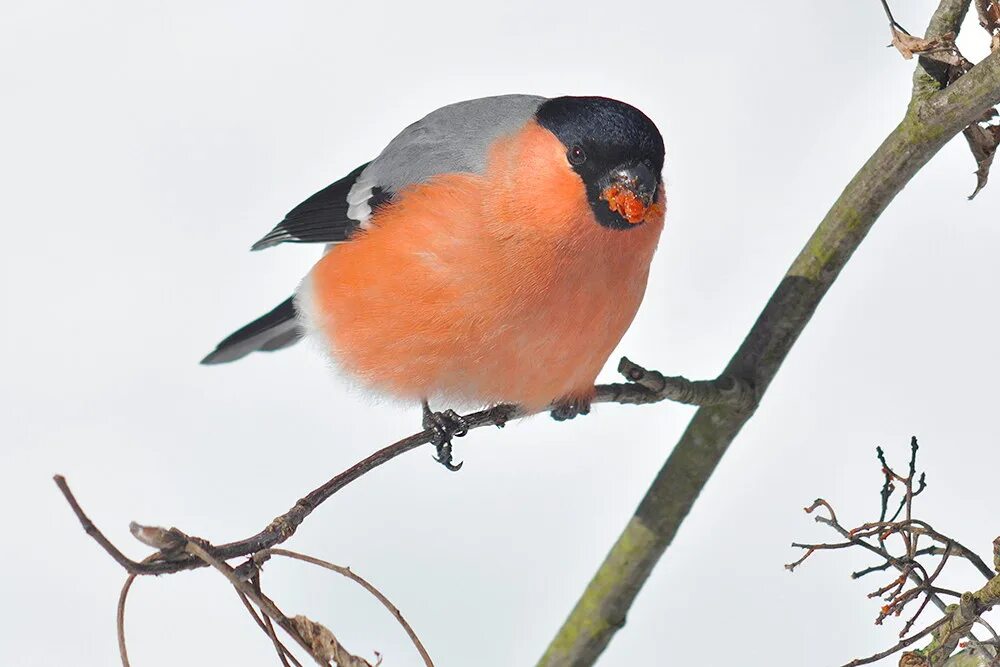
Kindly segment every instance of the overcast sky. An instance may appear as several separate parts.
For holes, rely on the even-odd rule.
[[[618,353],[671,374],[713,378],[733,353],[791,261],[844,185],[902,116],[913,66],[893,51],[878,1],[746,3],[588,2],[417,2],[6,2],[0,13],[0,189],[3,326],[0,330],[0,497],[5,521],[0,558],[0,665],[115,665],[114,610],[123,572],[81,531],[49,477],[63,472],[91,517],[131,556],[147,554],[126,532],[129,520],[170,525],[220,543],[254,533],[308,490],[380,447],[418,429],[420,409],[374,402],[332,375],[306,345],[209,369],[196,363],[221,337],[285,299],[318,256],[317,247],[293,246],[252,254],[247,249],[297,202],[372,157],[405,125],[447,102],[501,93],[598,94],[627,100],[653,117],[666,139],[669,210],[645,302]],[[859,553],[824,553],[791,575],[781,565],[798,557],[789,542],[831,538],[800,510],[818,495],[830,500],[848,524],[873,519],[880,482],[874,446],[904,462],[910,435],[918,435],[930,486],[917,505],[924,518],[985,554],[997,533],[997,486],[981,475],[996,459],[997,306],[1000,182],[971,202],[974,161],[961,138],[946,146],[890,206],[830,292],[644,589],[600,664],[837,665],[893,644],[900,625],[873,626],[879,603],[864,596],[885,581],[851,582],[848,573],[871,563]],[[457,441],[460,474],[444,472],[426,447],[399,458],[349,487],[313,514],[288,546],[353,568],[381,588],[409,619],[440,667],[533,665],[572,607],[694,411],[663,403],[652,407],[599,406],[589,417],[560,425],[543,416]],[[218,574],[202,571],[137,582],[129,603],[128,634],[133,666],[276,664],[271,648]],[[263,582],[285,611],[321,619],[356,654],[383,653],[386,667],[418,664],[418,657],[384,608],[349,582],[296,564],[274,563]],[[896,17],[913,32],[922,32],[933,2],[906,0]],[[981,58],[987,42],[970,21],[962,48]],[[977,575],[957,564],[952,588],[978,587]]]

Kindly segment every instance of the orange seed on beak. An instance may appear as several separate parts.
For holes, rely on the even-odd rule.
[[[649,208],[649,204],[630,190],[619,185],[611,185],[602,192],[601,199],[607,201],[611,210],[620,214],[629,224],[637,224],[643,221]]]

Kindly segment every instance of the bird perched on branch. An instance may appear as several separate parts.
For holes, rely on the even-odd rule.
[[[374,159],[301,203],[253,247],[255,251],[286,242],[327,244],[325,252],[291,298],[222,341],[201,363],[227,363],[253,352],[284,349],[306,335],[314,337],[336,366],[380,393],[424,402],[424,426],[436,431],[439,459],[451,468],[449,440],[466,426],[454,411],[430,412],[428,399],[452,405],[515,403],[532,411],[551,406],[557,419],[588,412],[595,379],[636,314],[645,290],[650,263],[663,226],[665,199],[661,177],[665,145],[651,119],[630,105],[607,98],[504,95],[446,105],[406,128]]]

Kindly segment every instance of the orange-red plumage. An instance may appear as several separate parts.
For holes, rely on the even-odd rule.
[[[663,189],[640,223],[625,232],[598,224],[588,203],[583,182],[567,162],[566,147],[549,131],[532,120],[521,130],[494,143],[484,174],[441,174],[424,183],[408,186],[370,219],[370,228],[331,248],[307,277],[296,303],[339,365],[381,390],[406,398],[442,397],[462,403],[514,402],[537,410],[558,399],[589,398],[596,377],[634,317],[645,290],[650,262],[663,226]]]

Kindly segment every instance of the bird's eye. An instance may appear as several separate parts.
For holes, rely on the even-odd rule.
[[[579,146],[574,146],[567,152],[567,158],[570,163],[574,165],[580,165],[586,161],[587,157],[583,149]]]

